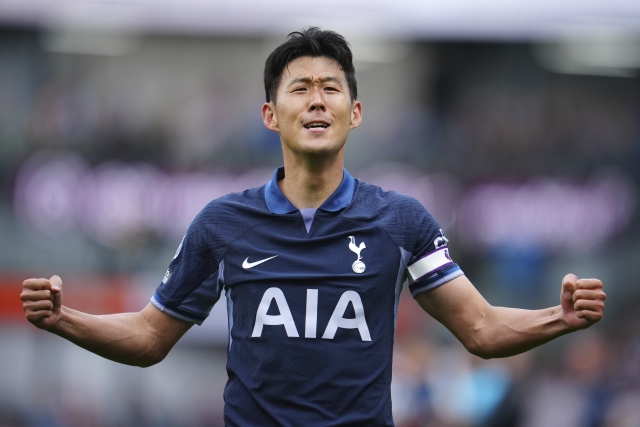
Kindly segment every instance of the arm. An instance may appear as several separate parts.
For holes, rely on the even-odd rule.
[[[586,328],[597,322],[602,318],[606,296],[602,290],[602,283],[596,279],[578,279],[574,274],[568,274],[563,280],[559,306],[538,310],[528,310],[491,306],[480,294],[465,276],[457,277],[448,283],[433,290],[418,295],[416,299],[424,310],[448,328],[463,344],[468,351],[482,358],[503,357],[515,355],[529,350],[567,333]]]
[[[37,327],[58,335],[91,352],[116,362],[143,367],[150,366],[161,361],[192,324],[176,319],[160,311],[150,303],[139,313],[125,313],[109,315],[91,315],[74,310],[62,305],[62,281],[57,275],[48,279],[29,279],[23,282],[23,290],[21,298],[26,318]]]

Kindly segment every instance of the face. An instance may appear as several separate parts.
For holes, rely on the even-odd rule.
[[[325,57],[300,57],[290,62],[283,72],[275,101],[264,104],[262,110],[263,120],[266,127],[279,133],[282,141],[285,159],[291,155],[300,157],[336,155],[342,151],[350,130],[360,125],[362,114],[360,102],[351,100],[345,73],[336,61]]]

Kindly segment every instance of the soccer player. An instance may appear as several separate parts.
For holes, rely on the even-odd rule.
[[[405,283],[423,309],[447,327],[470,352],[483,358],[504,357],[524,352],[564,334],[591,326],[602,318],[605,298],[600,281],[567,274],[562,281],[559,306],[535,311],[491,306],[476,290],[451,257],[446,236],[430,213],[413,198],[384,190],[353,178],[343,167],[344,148],[350,130],[359,126],[362,118],[350,48],[338,33],[311,28],[294,33],[267,58],[264,75],[267,102],[261,107],[264,126],[280,134],[284,163],[264,186],[213,200],[201,211],[190,226],[152,300],[141,312],[100,316],[87,315],[62,305],[62,280],[58,277],[25,280],[21,297],[28,321],[110,360],[144,367],[160,362],[192,324],[201,324],[225,289],[229,323],[229,337],[224,419],[227,426],[393,426],[390,395],[392,350],[399,297]]]

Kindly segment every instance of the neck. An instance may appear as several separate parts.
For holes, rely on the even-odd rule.
[[[299,209],[312,208],[317,208],[333,194],[340,184],[343,178],[343,171],[344,163],[342,155],[338,155],[331,159],[325,159],[321,161],[316,160],[311,162],[297,161],[292,157],[285,155],[284,161],[285,173],[285,177],[278,184],[282,192],[293,205]]]

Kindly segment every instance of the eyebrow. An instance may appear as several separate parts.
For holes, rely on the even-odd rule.
[[[287,86],[290,87],[299,83],[310,83],[312,79],[313,78],[307,77],[300,77],[292,80]],[[342,82],[338,77],[334,76],[325,76],[327,77],[322,77],[318,79],[323,83],[330,82],[334,82],[339,84],[342,85]]]

